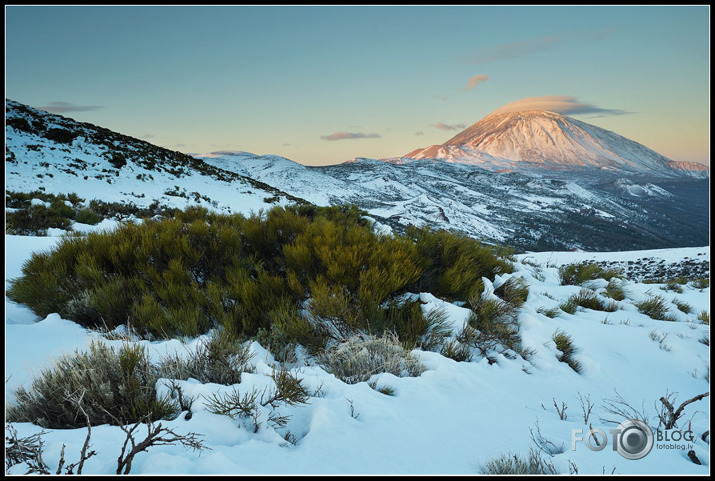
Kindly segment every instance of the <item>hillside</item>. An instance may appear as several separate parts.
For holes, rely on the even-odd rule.
[[[235,172],[220,169],[183,153],[162,148],[141,140],[117,133],[110,130],[32,108],[11,100],[6,100],[6,138],[5,183],[6,191],[25,193],[37,191],[48,195],[75,194],[87,202],[94,199],[126,206],[152,209],[158,212],[162,208],[183,208],[190,204],[208,207],[221,211],[246,213],[277,204],[302,201],[271,186]]]

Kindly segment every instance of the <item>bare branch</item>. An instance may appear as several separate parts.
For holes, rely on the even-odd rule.
[[[676,425],[678,420],[682,415],[684,409],[688,405],[709,396],[709,392],[703,393],[685,401],[676,409],[670,401],[670,398],[675,396],[674,394],[670,394],[666,391],[666,395],[661,397],[660,401],[664,408],[659,415],[659,419],[664,425],[664,429],[673,429]]]

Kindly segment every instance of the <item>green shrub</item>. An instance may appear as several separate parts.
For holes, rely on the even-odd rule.
[[[103,217],[91,210],[82,208],[77,211],[74,216],[74,220],[79,223],[91,225],[95,225],[102,221]]]
[[[471,310],[464,329],[459,334],[457,340],[461,343],[478,349],[484,356],[488,356],[489,352],[496,350],[503,353],[510,350],[518,353],[521,349],[519,332],[518,315],[518,309],[511,304],[496,298],[485,298],[481,296],[472,298],[469,305]]]
[[[425,315],[417,301],[405,300],[405,293],[432,289],[454,299],[482,289],[482,277],[493,279],[497,273],[510,270],[510,264],[476,241],[444,232],[417,230],[410,236],[375,234],[358,209],[350,206],[319,207],[302,205],[276,208],[247,217],[212,213],[199,206],[173,212],[175,218],[123,224],[112,232],[98,232],[62,239],[50,253],[34,255],[23,268],[23,277],[11,280],[7,295],[13,300],[27,305],[42,317],[54,311],[85,326],[111,329],[129,322],[135,331],[146,338],[182,336],[194,337],[220,326],[232,337],[264,335],[319,352],[330,339],[341,341],[360,333],[379,336],[388,331],[396,333],[405,346],[437,349],[446,335],[443,317],[436,313]],[[101,217],[115,208],[92,200],[89,209]],[[526,292],[519,281],[513,281],[514,303]]]
[[[579,306],[576,300],[577,295],[571,295],[567,300],[560,304],[559,308],[563,311],[569,314],[574,314],[577,310]]]
[[[679,283],[674,280],[671,280],[666,283],[666,285],[664,289],[669,291],[673,291],[677,293],[682,293],[683,289],[680,283]]]
[[[62,357],[55,367],[42,371],[39,377],[34,379],[29,389],[22,387],[15,392],[17,404],[6,407],[7,419],[14,422],[30,422],[46,428],[59,429],[83,427],[87,422],[80,409],[84,410],[92,425],[127,423],[176,417],[179,407],[168,398],[157,398],[156,386],[159,376],[148,358],[146,349],[138,345],[124,344],[117,350],[100,343],[92,342],[88,352],[80,352]]]
[[[560,309],[558,308],[552,308],[548,309],[542,306],[537,309],[537,312],[550,318],[554,318],[558,316]]]
[[[653,296],[648,299],[642,301],[635,304],[639,312],[643,313],[656,320],[667,320],[666,318],[668,309],[666,304],[666,300],[661,296]]]
[[[415,241],[417,249],[417,259],[422,269],[422,275],[411,289],[420,292],[430,292],[438,297],[453,300],[466,300],[481,292],[483,288],[482,277],[486,277],[493,281],[496,274],[513,272],[513,267],[510,262],[495,255],[489,247],[482,246],[479,242],[464,235],[441,231],[435,231],[426,226],[420,229],[412,227],[408,229],[407,236]]]
[[[253,356],[249,345],[240,343],[230,337],[223,331],[216,331],[209,336],[199,341],[195,348],[187,351],[185,356],[176,353],[162,358],[157,369],[161,376],[169,379],[186,380],[193,378],[202,383],[212,383],[228,385],[240,383],[242,372],[254,372],[254,367],[249,364]]]
[[[472,359],[472,355],[471,351],[468,346],[462,344],[456,340],[452,340],[443,344],[441,351],[441,355],[448,358],[452,359],[458,362],[470,362]]]
[[[274,384],[272,389],[266,388],[262,390],[255,388],[242,394],[234,387],[231,392],[219,394],[215,392],[206,398],[206,407],[209,412],[230,417],[235,420],[250,424],[245,427],[251,427],[254,433],[259,431],[263,419],[276,428],[284,428],[291,416],[281,415],[276,409],[282,406],[293,406],[307,403],[309,399],[308,391],[302,383],[301,379],[282,368],[274,371],[270,376]]]
[[[703,278],[698,278],[692,281],[692,286],[698,289],[704,289],[709,287],[709,278],[705,277],[701,277]]]
[[[618,306],[616,302],[612,300],[606,303],[600,300],[597,294],[593,291],[589,289],[581,289],[578,294],[571,296],[576,304],[584,308],[589,309],[609,312],[613,312],[617,310]]]
[[[522,306],[526,302],[529,292],[529,286],[523,278],[519,277],[511,277],[494,290],[495,294],[500,297],[506,302],[518,307]]]
[[[558,360],[565,363],[571,367],[575,372],[579,373],[582,368],[580,363],[573,356],[578,349],[574,346],[572,337],[561,330],[557,329],[552,336],[552,338],[555,343],[556,347],[560,352],[561,354],[557,356]]]
[[[617,269],[606,269],[601,267],[595,262],[589,263],[583,262],[564,265],[559,267],[559,274],[561,285],[580,285],[587,281],[601,278],[609,281],[614,278],[622,277],[622,271]]]
[[[625,299],[626,295],[625,290],[619,278],[612,278],[609,282],[605,289],[605,296],[610,298],[616,301],[621,301]]]
[[[680,311],[686,314],[689,314],[692,310],[692,306],[690,306],[687,302],[678,300],[679,299],[673,299],[673,302]]]

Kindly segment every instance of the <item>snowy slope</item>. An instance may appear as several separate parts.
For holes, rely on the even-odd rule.
[[[615,172],[630,175],[652,175],[660,177],[677,177],[685,175],[707,177],[710,170],[704,165],[690,162],[680,163],[671,160],[638,143],[607,130],[554,112],[538,111],[503,112],[497,111],[487,116],[443,144],[413,151],[404,156],[415,159],[436,158],[456,162],[469,163],[499,170],[550,169],[590,169]]]
[[[5,186],[7,191],[26,192],[40,190],[53,194],[75,193],[88,200],[97,199],[107,202],[123,202],[145,207],[156,201],[170,207],[184,208],[188,205],[199,205],[220,211],[247,213],[270,207],[263,199],[276,197],[275,202],[284,205],[296,199],[272,187],[241,175],[210,166],[190,156],[166,149],[89,124],[79,122],[32,108],[11,100],[6,100],[6,163]]]
[[[572,430],[588,433],[589,425],[605,432],[617,426],[607,421],[606,403],[619,395],[649,416],[653,429],[657,424],[655,402],[668,392],[677,393],[677,404],[709,390],[709,348],[702,341],[709,338],[709,328],[696,319],[697,313],[709,309],[710,290],[685,285],[682,294],[661,290],[662,285],[625,281],[626,298],[612,314],[582,308],[573,315],[562,312],[552,319],[541,313],[542,308],[555,308],[580,287],[559,285],[556,265],[589,259],[641,262],[654,257],[674,265],[694,256],[709,261],[709,247],[625,253],[543,253],[518,255],[513,275],[525,278],[531,290],[519,318],[523,345],[535,351],[529,361],[499,356],[494,364],[477,355],[472,362],[456,362],[433,352],[414,351],[427,369],[421,376],[399,378],[385,373],[372,376],[378,387],[393,387],[392,397],[374,390],[364,382],[348,386],[305,357],[289,367],[314,393],[308,404],[281,409],[281,414],[291,416],[285,428],[297,437],[295,445],[284,441],[285,430],[263,426],[256,432],[227,417],[208,412],[203,396],[236,388],[240,392],[263,386],[275,363],[271,355],[257,343],[252,343],[256,373],[243,375],[240,383],[231,387],[181,380],[183,392],[196,397],[189,421],[181,417],[163,423],[180,434],[197,433],[209,449],[199,453],[176,446],[156,446],[136,456],[131,474],[193,475],[282,474],[475,474],[490,458],[509,453],[525,456],[531,446],[530,431],[539,432],[563,452],[547,457],[561,475],[576,466],[580,474],[709,474],[709,442],[700,438],[710,425],[709,397],[688,406],[684,412],[696,439],[690,443],[659,443],[643,460],[629,461],[610,448],[595,453],[579,442],[572,451]],[[98,336],[53,313],[41,320],[24,307],[6,300],[6,402],[13,402],[13,389],[30,383],[33,377],[63,354],[85,349]],[[99,453],[85,463],[84,474],[113,475],[124,436],[117,426],[92,426],[91,448]],[[55,470],[64,444],[67,462],[77,461],[87,429],[47,430],[43,432],[45,462]],[[57,239],[6,236],[6,279],[20,275],[20,267],[32,251],[50,249]],[[669,304],[676,322],[656,321],[638,312],[633,303],[648,297],[650,293],[689,303],[693,313],[686,314]],[[583,370],[579,375],[559,360],[551,336],[559,328],[572,335]],[[464,324],[466,310],[420,292],[426,310],[444,307],[455,329]],[[143,342],[155,360],[168,352],[186,352],[180,340]],[[14,423],[21,437],[43,431],[29,423]],[[588,399],[593,409],[586,423],[579,399]],[[692,449],[703,465],[692,464],[686,453]],[[594,281],[590,286],[600,291],[606,281]],[[565,417],[559,415],[554,405],[566,406]],[[116,347],[124,341],[104,341]],[[494,285],[504,282],[507,276],[498,277]],[[24,473],[18,465],[10,473]],[[187,340],[189,347],[199,339]]]

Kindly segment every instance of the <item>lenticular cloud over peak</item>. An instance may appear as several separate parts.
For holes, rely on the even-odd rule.
[[[551,96],[527,97],[507,104],[495,110],[495,113],[527,111],[549,111],[566,115],[587,114],[622,115],[628,112],[616,109],[605,109],[587,103],[579,102],[577,98],[572,96],[562,96]]]

